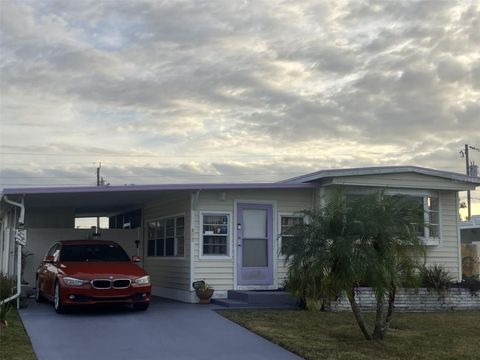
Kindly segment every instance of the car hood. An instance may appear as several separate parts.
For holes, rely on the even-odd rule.
[[[137,278],[148,274],[143,269],[131,262],[62,262],[60,266],[61,271],[67,276],[83,279],[92,279],[112,276],[116,278],[120,277],[129,278]]]

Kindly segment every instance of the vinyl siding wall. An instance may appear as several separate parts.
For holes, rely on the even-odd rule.
[[[441,230],[440,243],[439,245],[427,246],[427,266],[435,263],[443,265],[456,279],[461,280],[461,275],[459,253],[459,236],[458,227],[459,217],[457,195],[456,191],[443,191],[439,193],[440,209],[440,222]]]
[[[234,289],[234,273],[236,244],[235,240],[235,200],[243,202],[257,202],[274,203],[274,212],[273,216],[274,228],[274,249],[277,266],[277,273],[278,285],[282,284],[286,272],[283,259],[278,250],[279,218],[280,213],[292,214],[313,206],[314,191],[310,189],[284,189],[280,190],[250,190],[220,191],[201,191],[194,212],[194,224],[192,238],[194,261],[194,268],[193,272],[195,280],[204,280],[213,286],[217,297],[225,296],[227,290]],[[216,212],[223,212],[231,214],[229,246],[230,252],[228,259],[201,258],[200,253],[201,213]]]
[[[145,205],[143,209],[144,229],[144,250],[145,268],[151,278],[152,286],[160,288],[164,288],[184,290],[190,290],[190,192],[173,196],[166,195],[164,199],[156,202]],[[185,222],[184,227],[185,231],[184,258],[166,257],[151,257],[147,256],[148,231],[147,223],[156,219],[178,215],[185,215]]]
[[[428,245],[426,264],[427,266],[435,263],[443,265],[456,279],[461,280],[461,275],[459,253],[459,237],[458,226],[459,218],[457,190],[466,185],[459,182],[418,174],[404,173],[394,174],[356,176],[336,178],[332,182],[333,185],[344,185],[347,191],[362,189],[368,191],[375,187],[396,193],[422,191],[432,194],[438,194],[439,198],[440,222],[440,241],[439,245]]]

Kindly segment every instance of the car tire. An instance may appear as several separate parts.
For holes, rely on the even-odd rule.
[[[45,302],[45,299],[41,293],[40,288],[40,286],[39,279],[36,280],[36,285],[35,298],[36,302],[40,303]]]
[[[65,307],[62,303],[61,296],[61,290],[58,280],[55,284],[54,297],[54,307],[56,312],[60,314],[65,312]]]
[[[136,311],[146,311],[148,309],[149,305],[149,303],[137,303],[133,304],[133,309]]]

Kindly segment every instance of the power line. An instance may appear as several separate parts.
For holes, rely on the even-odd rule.
[[[261,176],[284,175],[290,175],[299,173],[297,172],[286,172],[278,173],[280,172],[270,173],[252,173],[248,173],[226,174],[201,174],[161,175],[118,175],[108,174],[107,176],[110,178],[152,178],[175,177],[205,177],[220,176],[224,177],[245,176]],[[92,176],[1,176],[0,174],[0,179],[88,179]]]
[[[129,154],[107,153],[92,153],[88,154],[68,153],[49,153],[7,152],[0,152],[0,155],[8,155],[31,156],[38,156],[73,157],[82,157],[99,156],[99,155],[107,157],[124,157],[165,158],[198,158],[211,156],[215,156],[221,158],[232,158],[255,157],[297,157],[303,155],[297,154],[261,154],[263,155],[255,154],[231,155],[219,155],[219,153],[202,155],[198,154],[189,154],[179,155],[167,154],[169,155],[161,154]],[[379,152],[375,154],[383,154]]]

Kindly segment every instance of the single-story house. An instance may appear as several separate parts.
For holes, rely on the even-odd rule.
[[[117,240],[132,255],[141,254],[142,266],[150,273],[154,294],[187,302],[197,302],[192,282],[202,280],[212,285],[218,298],[226,297],[228,289],[277,289],[283,286],[287,270],[282,251],[282,230],[300,220],[300,210],[323,206],[333,188],[342,187],[346,194],[358,194],[381,190],[391,194],[403,194],[419,201],[430,225],[419,232],[428,247],[427,263],[439,263],[444,265],[456,279],[461,279],[462,271],[460,246],[459,191],[474,190],[480,183],[480,178],[449,172],[411,166],[390,166],[320,171],[273,183],[175,184],[88,187],[22,188],[7,188],[3,190],[1,204],[1,271],[14,273],[14,231],[18,226],[19,207],[12,205],[12,201],[23,204],[25,211],[24,224],[27,236],[26,250],[33,254],[26,258],[24,281],[34,284],[35,269],[50,244],[59,239],[86,239],[92,235],[91,231],[74,229],[75,218],[90,216],[109,216],[110,222],[109,229],[100,229],[100,239]]]
[[[462,265],[463,273],[468,276],[476,276],[480,275],[480,215],[476,215],[467,220],[462,221],[460,224],[462,255]]]

